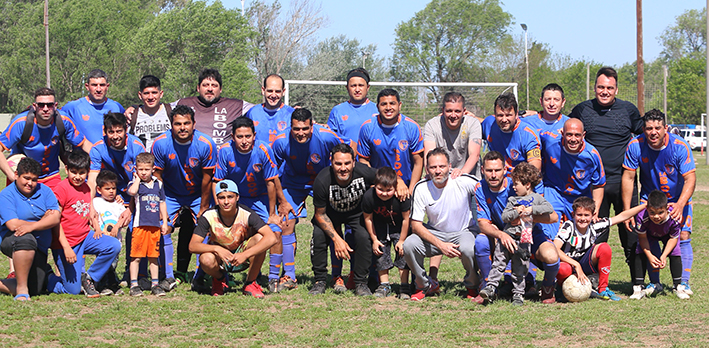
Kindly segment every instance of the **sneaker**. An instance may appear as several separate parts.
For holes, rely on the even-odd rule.
[[[325,293],[326,287],[326,282],[324,281],[316,281],[309,292],[310,295],[320,295]]]
[[[654,284],[649,284],[644,290],[642,286],[643,285],[634,285],[633,288],[633,294],[628,299],[639,300],[646,296],[646,290],[652,286],[653,286],[651,291],[654,292]]]
[[[440,293],[440,286],[438,281],[430,278],[429,281],[430,284],[428,292],[425,294],[428,296],[436,295]]]
[[[188,283],[188,276],[186,272],[174,271],[175,280],[177,285],[185,283]]]
[[[81,286],[82,290],[86,296],[86,297],[91,298],[96,298],[101,296],[99,292],[96,290],[94,282],[90,277],[88,274],[84,273],[81,276]]]
[[[524,304],[524,299],[523,294],[514,294],[513,296],[513,300],[512,302],[513,306],[523,306]]]
[[[13,279],[17,276],[16,275],[15,271],[10,272],[7,276],[6,279]]]
[[[343,293],[347,291],[347,288],[343,279],[341,276],[338,276],[333,278],[333,288],[334,292],[339,293]]]
[[[372,296],[372,292],[371,291],[366,283],[358,283],[357,285],[356,283],[355,294],[357,296]]]
[[[652,296],[657,295],[663,291],[663,286],[659,283],[650,283],[642,290],[645,296],[649,297]]]
[[[125,293],[122,288],[116,288],[115,290],[114,288],[113,294],[114,292],[114,296],[120,296],[125,295]]]
[[[224,295],[224,289],[229,287],[228,286],[226,282],[226,276],[221,279],[217,279],[216,277],[212,277],[212,282],[211,295],[214,296],[220,296]]]
[[[356,285],[354,281],[354,275],[352,271],[350,271],[346,285],[347,290],[351,290],[355,289]]]
[[[532,284],[526,287],[524,297],[529,298],[535,298],[539,296],[539,292],[535,285]]]
[[[469,299],[475,298],[475,297],[479,296],[479,292],[478,287],[473,287],[475,288],[467,288],[466,298]]]
[[[265,295],[263,294],[261,286],[255,281],[254,281],[249,284],[245,286],[244,286],[243,290],[242,290],[245,295],[249,295],[256,298],[260,299],[264,297]]]
[[[114,291],[107,287],[104,287],[100,292],[100,296],[110,296],[114,295]]]
[[[552,304],[556,302],[555,296],[554,295],[555,287],[556,286],[553,285],[549,286],[542,286],[542,290],[541,297],[542,303],[547,304]]]
[[[691,296],[692,294],[693,296],[693,291],[691,289],[690,284],[689,286],[688,282],[681,282],[681,285],[684,285],[685,289],[685,293]]]
[[[420,301],[424,300],[426,296],[431,296],[440,292],[440,287],[438,282],[434,280],[429,278],[429,284],[428,288],[424,289],[417,289],[414,294],[411,295],[410,298],[413,301]]]
[[[283,275],[285,276],[281,277],[279,282],[277,291],[280,292],[286,290],[292,290],[297,288],[297,282],[289,276],[287,275]]]
[[[151,279],[147,278],[148,277],[138,278],[138,284],[143,291],[148,291],[152,289],[152,283]]]
[[[168,292],[176,288],[178,284],[175,278],[166,278],[159,282],[159,286],[166,292]]]
[[[390,294],[391,290],[391,288],[390,284],[380,284],[374,292],[374,296],[380,298],[385,298]]]
[[[481,290],[480,290],[479,294],[482,299],[486,301],[490,301],[490,302],[494,301],[495,295],[495,287],[491,285],[487,285],[486,287]]]
[[[686,286],[684,284],[680,284],[676,286],[676,287],[673,291],[678,298],[681,299],[689,299],[690,297],[686,290]]]
[[[193,278],[190,285],[191,285],[191,290],[198,293],[208,293],[209,289],[205,284],[205,280],[204,277],[196,277],[198,278]]]
[[[599,298],[605,300],[615,301],[619,301],[622,299],[607,287],[605,290],[599,293]]]
[[[405,283],[400,285],[399,299],[405,300],[409,300],[411,296],[410,291],[410,285],[407,283]]]
[[[277,293],[278,291],[278,287],[279,279],[269,279],[268,286],[268,291],[271,293]]]
[[[143,290],[138,286],[134,286],[132,287],[131,287],[129,292],[130,296],[134,297],[138,297],[143,296]]]
[[[166,294],[165,290],[163,289],[161,285],[153,285],[151,289],[151,294],[156,296],[159,297],[165,296]]]

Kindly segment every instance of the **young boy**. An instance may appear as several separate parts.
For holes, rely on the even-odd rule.
[[[60,273],[60,277],[50,273],[48,280],[48,290],[55,293],[79,294],[82,290],[88,298],[100,297],[100,293],[96,289],[94,282],[99,282],[106,276],[112,276],[110,270],[112,261],[117,257],[121,249],[121,244],[119,240],[112,237],[104,236],[98,229],[91,230],[89,214],[91,197],[89,187],[86,182],[90,164],[89,154],[77,149],[69,155],[66,165],[67,178],[59,183],[54,190],[61,212],[61,219],[59,227],[54,234],[51,248],[55,263]],[[96,259],[84,274],[84,255],[96,255]]]
[[[99,195],[98,197],[94,197],[92,201],[94,208],[98,215],[98,220],[92,222],[96,231],[101,231],[104,235],[108,235],[117,238],[122,244],[123,238],[121,231],[123,228],[127,227],[130,222],[130,212],[126,209],[125,204],[117,200],[117,187],[118,177],[116,173],[110,170],[104,169],[99,172],[96,181],[96,190]],[[105,295],[110,295],[110,292],[116,295],[123,295],[123,290],[119,288],[115,270],[117,266],[118,256],[116,256],[104,280],[103,284],[99,284],[98,288],[102,288],[101,293]]]
[[[608,288],[608,281],[610,270],[612,254],[610,246],[604,242],[597,243],[596,240],[603,234],[607,234],[611,226],[624,222],[639,213],[646,206],[640,205],[609,218],[604,218],[594,223],[592,222],[596,206],[593,199],[585,196],[575,199],[572,205],[572,220],[565,221],[561,226],[554,243],[558,250],[561,262],[557,276],[557,280],[561,283],[574,272],[583,284],[589,281],[586,275],[598,274],[597,298],[619,302],[620,298]]]
[[[409,270],[403,257],[403,244],[408,234],[411,203],[409,197],[403,201],[393,199],[397,182],[396,172],[391,167],[382,167],[377,170],[374,182],[374,187],[369,188],[365,193],[362,199],[362,209],[364,217],[365,226],[372,240],[373,259],[372,263],[378,272],[380,285],[374,292],[375,297],[387,297],[391,291],[388,274],[390,269],[395,266],[399,269],[400,281],[400,298],[407,299],[409,295]],[[391,258],[391,245],[395,246],[396,256],[393,264]]]
[[[541,179],[539,170],[525,161],[516,166],[511,174],[513,185],[517,195],[508,197],[507,204],[501,216],[505,223],[504,232],[510,235],[516,242],[516,250],[508,250],[498,239],[495,248],[492,267],[488,276],[487,286],[479,292],[482,298],[489,301],[494,298],[496,289],[503,276],[507,264],[511,259],[513,290],[513,305],[520,306],[524,304],[525,282],[525,277],[528,271],[531,254],[533,215],[539,215],[550,214],[554,212],[552,205],[532,189],[539,183]]]
[[[138,284],[138,273],[141,258],[148,257],[151,280],[151,293],[156,296],[165,296],[165,292],[159,285],[159,268],[158,264],[159,250],[159,243],[161,236],[169,232],[165,195],[162,183],[153,176],[154,168],[154,156],[150,153],[141,153],[136,156],[136,169],[133,175],[133,180],[129,183],[128,194],[133,197],[135,208],[135,213],[132,234],[131,247],[130,280],[131,278],[130,296],[142,296],[142,291]]]
[[[667,196],[659,190],[653,190],[648,194],[647,208],[639,213],[636,218],[637,233],[639,242],[636,249],[635,268],[635,276],[632,299],[640,299],[658,292],[662,290],[659,280],[659,274],[654,270],[664,269],[667,264],[667,258],[669,257],[670,269],[673,280],[673,292],[681,299],[689,299],[690,297],[681,281],[682,271],[681,249],[678,242],[682,227],[682,223],[673,219],[669,215],[672,209],[668,204]],[[643,290],[642,286],[644,282],[646,269],[656,273],[655,277],[651,276],[651,283]],[[660,253],[659,241],[662,241],[664,246]]]

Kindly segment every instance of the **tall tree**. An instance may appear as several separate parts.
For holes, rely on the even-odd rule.
[[[706,9],[699,10],[691,9],[676,17],[676,24],[665,29],[658,39],[663,48],[661,55],[664,60],[677,60],[686,56],[691,56],[694,58],[700,58],[699,56],[703,55],[706,49],[707,36],[706,27]]]

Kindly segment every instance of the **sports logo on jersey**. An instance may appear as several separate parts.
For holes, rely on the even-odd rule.
[[[674,173],[675,169],[671,164],[665,164],[665,170],[666,174],[671,175]]]
[[[648,163],[649,161],[650,160],[646,157],[642,157],[641,159],[643,163]]]
[[[86,115],[82,114],[82,119],[85,121],[89,121],[90,117],[90,115]]]
[[[235,168],[236,167],[236,163],[233,161],[229,161],[228,164],[231,168]]]
[[[189,166],[193,168],[196,167],[198,167],[200,163],[199,159],[195,157],[190,157],[188,160]]]
[[[344,121],[348,120],[348,115],[343,115],[342,118],[343,122]]]
[[[406,151],[408,147],[408,140],[400,140],[398,146],[399,144],[399,149],[402,151]]]
[[[556,164],[558,161],[559,160],[554,157],[551,157],[550,155],[550,161],[554,164]]]
[[[177,156],[173,153],[169,154],[168,156],[170,160],[174,160],[176,157]]]
[[[280,121],[277,123],[277,127],[279,131],[284,131],[287,127],[287,123],[284,121]]]
[[[129,161],[125,163],[124,166],[123,166],[126,172],[132,172],[134,168],[134,165],[132,161]]]
[[[381,140],[379,139],[375,139],[374,138],[373,143],[378,146],[379,145],[381,144]]]
[[[509,155],[511,160],[516,161],[520,156],[520,152],[515,149],[510,149]]]
[[[586,171],[582,169],[578,169],[575,174],[578,179],[581,180],[585,177],[586,173]]]
[[[255,173],[257,173],[261,171],[262,169],[262,164],[260,163],[256,163],[253,165],[253,169]]]
[[[254,127],[257,127],[259,123],[259,121],[253,121],[254,125]]]
[[[319,154],[315,153],[313,153],[310,158],[311,162],[317,164],[321,161],[321,158]]]

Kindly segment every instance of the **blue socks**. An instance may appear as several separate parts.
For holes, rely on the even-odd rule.
[[[279,279],[280,275],[281,266],[283,259],[283,254],[270,254],[269,269],[269,274],[268,279],[270,280],[275,279]]]
[[[690,278],[691,270],[693,263],[693,250],[691,244],[691,238],[686,240],[680,240],[680,246],[682,265],[682,282],[688,283]]]
[[[555,263],[547,264],[545,264],[544,273],[544,278],[542,284],[542,286],[553,286],[555,283],[557,274],[559,270],[559,265],[560,263],[558,259]]]
[[[292,279],[296,281],[295,270],[295,254],[297,242],[295,233],[287,235],[282,235],[283,252],[282,256],[284,273]]]
[[[490,245],[488,237],[480,233],[476,238],[475,243],[475,256],[480,273],[481,279],[481,288],[484,288],[487,284],[487,279],[492,265],[490,249]]]

